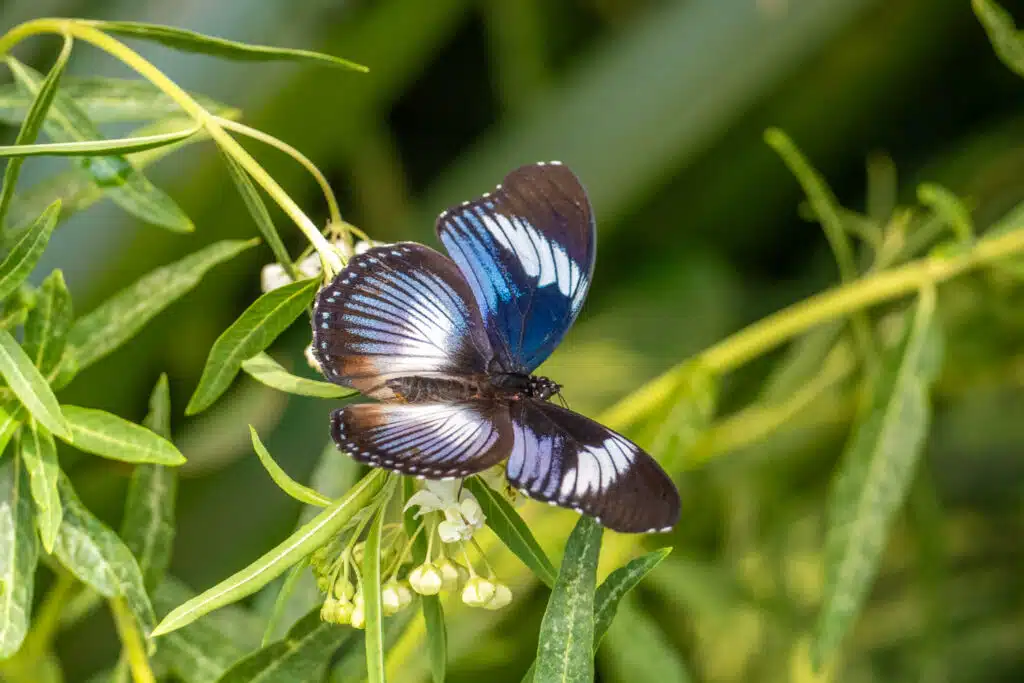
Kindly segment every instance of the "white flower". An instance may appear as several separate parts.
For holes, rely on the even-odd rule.
[[[445,518],[438,526],[438,533],[443,543],[453,543],[469,540],[475,531],[483,527],[486,518],[479,504],[471,492],[462,488],[462,484],[460,480],[438,481],[427,480],[424,488],[410,497],[405,507],[418,506],[417,517],[429,512],[438,511],[443,513]]]
[[[443,576],[437,567],[431,563],[425,563],[412,569],[409,575],[409,583],[413,590],[422,595],[435,595],[440,592],[444,582]]]
[[[318,253],[313,252],[297,264],[297,271],[306,278],[311,278],[320,275],[322,271],[322,266],[320,257]]]
[[[373,240],[364,240],[356,243],[354,250],[356,255],[359,255],[374,247],[380,246],[384,246],[386,243]]]
[[[266,293],[291,283],[292,281],[282,265],[276,262],[265,265],[261,271],[261,290]]]

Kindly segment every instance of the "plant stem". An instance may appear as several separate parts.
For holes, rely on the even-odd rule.
[[[33,621],[31,629],[27,635],[18,656],[24,656],[29,662],[42,657],[49,648],[57,631],[61,624],[61,617],[66,603],[76,584],[76,580],[68,573],[62,571],[57,573],[56,580],[37,612]]]
[[[823,292],[791,305],[752,324],[707,349],[696,357],[710,371],[720,374],[736,368],[778,346],[791,338],[816,326],[882,302],[908,295],[929,284],[937,285],[975,268],[1024,252],[1024,225],[978,241],[970,251],[947,257],[926,257],[893,269],[864,277],[846,285]],[[686,365],[684,361],[623,399],[604,412],[599,421],[618,429],[628,427],[669,397]]]
[[[122,648],[129,665],[134,683],[155,683],[155,677],[150,667],[145,642],[139,630],[134,617],[122,598],[113,598],[109,602],[117,630],[122,642]]]

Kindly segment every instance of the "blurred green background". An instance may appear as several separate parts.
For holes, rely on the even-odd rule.
[[[966,0],[303,0],[6,0],[0,7],[0,26],[48,15],[160,22],[244,41],[325,50],[369,65],[368,75],[286,64],[231,63],[140,44],[139,49],[181,85],[243,109],[243,121],[297,146],[329,175],[347,219],[379,240],[413,239],[435,245],[432,220],[442,208],[490,189],[508,170],[524,162],[557,158],[572,166],[588,188],[599,222],[599,257],[593,290],[577,326],[545,370],[563,384],[572,408],[593,414],[676,362],[771,311],[833,284],[838,277],[819,227],[799,218],[800,188],[760,137],[768,125],[790,133],[850,209],[884,213],[894,199],[909,205],[918,181],[939,181],[970,200],[982,228],[1024,198],[1024,83],[997,61]],[[987,298],[981,280],[967,279],[942,289],[943,302],[960,302],[927,455],[862,619],[848,639],[837,681],[1024,681],[1024,322],[1020,284]],[[820,600],[824,496],[849,423],[849,410],[839,410],[683,475],[684,520],[670,541],[677,549],[624,610],[598,657],[600,681],[737,681],[815,680],[800,664],[804,637]],[[245,565],[291,531],[299,506],[276,488],[251,452],[246,425],[251,422],[292,475],[305,481],[325,443],[329,402],[286,397],[243,377],[215,408],[194,419],[177,421],[176,438],[190,462],[183,468],[173,572],[199,590]],[[194,236],[174,235],[140,223],[106,201],[73,218],[52,243],[40,272],[63,267],[80,313],[154,267],[224,237],[248,237],[256,232],[213,146],[193,145],[156,165],[148,175],[180,203],[198,226]],[[158,373],[168,371],[179,416],[214,339],[259,292],[259,268],[272,257],[264,246],[215,271],[126,347],[82,374],[61,396],[64,402],[97,406],[139,421]],[[451,681],[518,681],[532,656],[545,593],[538,590],[453,653]],[[60,638],[69,680],[82,680],[116,658],[116,638],[107,617],[98,614]],[[117,522],[128,469],[91,457],[68,465],[84,500],[105,519]],[[247,145],[316,220],[326,219],[321,196],[304,171],[273,150]],[[775,354],[728,379],[721,409],[724,415],[754,399]],[[127,70],[95,49],[78,48],[69,74],[126,76]],[[270,350],[300,372],[308,330],[300,323]],[[16,55],[40,69],[48,67],[59,41],[43,38],[18,47]],[[899,191],[883,171],[868,202],[866,166],[886,169],[885,154],[896,164]],[[65,164],[60,160],[27,163],[28,183]],[[651,659],[636,642],[662,640],[667,660]],[[289,245],[300,250],[302,236],[277,214]],[[1021,21],[1024,3],[1003,2]]]

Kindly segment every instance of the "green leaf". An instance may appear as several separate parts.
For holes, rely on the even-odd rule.
[[[362,591],[365,614],[365,653],[367,665],[367,683],[385,683],[383,630],[382,625],[383,617],[381,599],[381,540],[385,518],[386,502],[377,509],[375,519],[371,523],[364,545],[362,573]]]
[[[691,465],[703,456],[695,448],[707,430],[714,415],[719,388],[719,378],[702,364],[692,360],[679,368],[674,390],[663,405],[650,420],[652,434],[645,440],[651,444],[650,451],[668,472],[677,472],[685,465]]]
[[[447,656],[447,629],[442,605],[438,595],[420,596],[421,609],[425,626],[428,652],[433,683],[444,683],[446,678]],[[420,534],[414,540],[412,556],[417,566],[425,561],[428,543],[424,535]],[[414,534],[419,523],[412,508],[403,513],[403,521],[406,532],[411,538]],[[412,477],[403,477],[404,499],[408,500],[416,492],[415,481]]]
[[[147,222],[178,232],[192,232],[195,226],[173,200],[157,188],[121,154],[78,158],[74,160],[111,199],[126,211]],[[47,135],[57,142],[78,142],[95,141],[102,138],[95,125],[70,97],[59,91],[54,94],[52,106],[44,125]],[[40,74],[9,56],[8,64],[19,85],[33,94],[40,90]]]
[[[594,679],[594,602],[597,567],[603,528],[588,516],[581,516],[568,540],[557,580],[553,589],[541,624],[535,680],[544,683],[591,683]]]
[[[46,380],[35,367],[32,362],[8,331],[0,330],[0,373],[19,400],[32,416],[53,433],[65,439],[70,439],[69,427],[58,403]]]
[[[274,254],[275,258],[285,269],[291,280],[300,280],[301,276],[287,251],[262,198],[248,174],[232,156],[221,150],[221,156],[238,191],[255,222],[260,233]]]
[[[28,112],[15,140],[15,144],[29,144],[35,141],[51,106],[72,49],[73,41],[70,36],[64,36],[64,43],[55,63],[42,82],[33,98]],[[11,159],[5,169],[2,188],[0,192],[0,233],[5,225],[5,218],[15,191],[23,159]]]
[[[209,270],[257,244],[258,240],[238,241],[228,240],[215,243],[176,262],[152,271],[75,322],[69,334],[69,343],[73,347],[80,371],[107,355],[136,335],[145,324],[172,303],[195,287]]]
[[[229,386],[245,360],[264,350],[308,308],[320,282],[318,277],[287,284],[262,295],[216,340],[211,350],[198,385],[186,408],[186,415],[193,415],[209,407]]]
[[[63,513],[58,488],[60,469],[57,457],[56,445],[51,434],[41,426],[29,425],[22,433],[19,443],[21,457],[30,480],[32,496],[36,507],[36,519],[43,548],[48,553],[52,553],[54,545],[60,526]]]
[[[466,479],[466,487],[474,494],[486,517],[486,523],[504,544],[547,586],[554,587],[557,575],[557,571],[525,522],[508,501],[478,478]]]
[[[86,116],[94,122],[124,122],[148,120],[181,115],[181,106],[147,80],[100,77],[79,77],[67,76],[60,81],[61,91],[77,104]],[[0,85],[0,122],[17,126],[24,120],[32,100],[15,84]],[[237,111],[204,95],[190,92],[191,97],[207,110],[221,116],[229,115]]]
[[[29,486],[20,457],[12,457],[0,466],[0,659],[7,659],[20,648],[29,626],[38,556],[38,550],[33,523],[33,510],[29,492]]]
[[[0,300],[6,299],[13,294],[31,273],[46,247],[58,218],[61,206],[60,201],[55,201],[22,233],[0,265]]]
[[[25,409],[19,404],[11,400],[0,405],[0,455],[1,457],[10,441],[20,426],[25,416]]]
[[[631,600],[625,600],[621,606],[621,613],[608,634],[608,641],[602,652],[602,672],[614,680],[658,681],[658,683],[688,683],[691,678],[678,652],[653,619]]]
[[[989,38],[998,57],[1012,70],[1020,76],[1024,78],[1024,35],[1016,29],[1011,14],[991,0],[972,0],[972,6],[976,15],[988,34]]]
[[[366,67],[338,57],[310,51],[298,49],[252,45],[210,36],[179,28],[136,22],[112,21],[89,21],[88,24],[105,32],[156,42],[180,51],[199,53],[229,59],[249,61],[307,61],[328,66],[345,68],[363,72],[368,71]]]
[[[307,561],[303,560],[293,566],[286,575],[278,588],[274,602],[270,610],[260,647],[264,647],[276,640],[274,635],[282,625],[282,621],[294,591],[304,576],[311,575],[305,571],[308,567]],[[274,587],[268,587],[268,591]]]
[[[160,584],[170,562],[175,529],[175,500],[177,488],[177,472],[172,468],[160,465],[142,464],[135,467],[129,485],[120,535],[139,563],[147,590],[151,590]],[[150,398],[150,410],[144,421],[145,426],[162,438],[170,439],[170,399],[168,383],[166,374],[162,374]]]
[[[901,341],[884,355],[880,375],[873,380],[870,401],[853,428],[836,475],[828,506],[828,529],[825,552],[825,584],[823,605],[813,637],[811,657],[817,668],[830,659],[859,611],[878,567],[893,517],[902,505],[925,442],[930,416],[928,391],[937,374],[941,361],[941,346],[934,323],[935,293],[931,288],[922,290],[918,303]]]
[[[106,458],[133,463],[149,463],[174,466],[185,463],[185,458],[172,443],[144,427],[102,410],[66,405],[62,407],[72,435],[68,442],[80,450]]]
[[[262,384],[281,391],[297,395],[325,398],[341,398],[355,394],[354,390],[331,383],[309,379],[291,374],[266,353],[260,353],[242,362],[241,366],[244,371]]]
[[[323,507],[329,506],[332,501],[311,488],[307,487],[291,478],[274,460],[261,441],[255,428],[251,425],[249,426],[253,447],[261,462],[275,483],[286,493],[302,503]]]
[[[615,617],[618,606],[623,597],[636,587],[644,577],[656,568],[671,552],[671,548],[663,548],[634,559],[610,573],[597,589],[595,596],[595,610],[594,614],[595,628],[594,652],[597,648]]]
[[[200,129],[198,125],[175,132],[146,136],[54,143],[42,143],[27,145],[0,145],[0,157],[59,156],[95,156],[103,154],[125,154],[152,149],[176,143],[195,135]]]
[[[145,589],[141,571],[132,553],[115,532],[101,522],[81,503],[66,476],[62,474],[58,483],[65,513],[53,552],[60,563],[80,580],[107,598],[122,597],[147,635],[155,623],[155,615]]]
[[[169,633],[190,623],[213,610],[240,600],[255,592],[286,571],[294,564],[324,544],[346,525],[358,511],[365,507],[387,482],[387,473],[381,469],[371,473],[357,484],[344,498],[339,499],[277,546],[244,569],[172,611],[153,632],[153,636]]]
[[[947,188],[931,183],[923,183],[918,186],[917,194],[919,202],[933,211],[953,233],[959,242],[966,243],[973,241],[975,231],[970,211],[963,201]]]
[[[56,269],[42,283],[36,301],[36,305],[27,316],[24,331],[23,349],[43,376],[51,378],[61,364],[72,320],[72,301],[61,271]]]
[[[324,671],[333,654],[352,633],[351,629],[343,629],[335,625],[323,622],[320,618],[319,609],[315,609],[305,616],[290,630],[285,638],[264,647],[238,661],[218,679],[218,683],[275,683],[287,681],[301,682],[321,680]]]

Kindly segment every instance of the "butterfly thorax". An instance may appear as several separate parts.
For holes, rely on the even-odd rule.
[[[557,394],[562,387],[548,378],[530,375],[512,374],[498,374],[473,377],[445,378],[422,376],[410,376],[393,379],[386,383],[400,401],[408,403],[438,403],[459,402],[477,399],[483,399],[512,401],[524,398],[534,398],[545,400]]]

